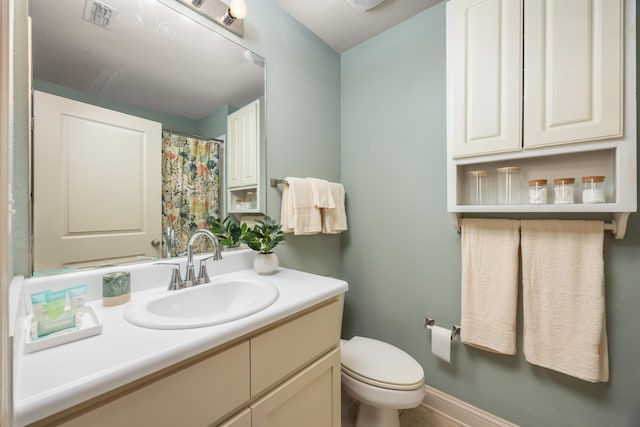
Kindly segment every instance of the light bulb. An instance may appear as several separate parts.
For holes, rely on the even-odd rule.
[[[247,6],[245,0],[232,0],[229,7],[230,13],[234,18],[239,19],[244,19],[247,15],[248,11]]]

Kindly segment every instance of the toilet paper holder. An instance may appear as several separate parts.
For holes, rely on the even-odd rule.
[[[458,335],[460,334],[460,326],[454,324],[452,328],[451,335],[451,342]],[[434,319],[427,317],[425,319],[425,328],[430,329],[432,329],[435,324],[435,319]]]

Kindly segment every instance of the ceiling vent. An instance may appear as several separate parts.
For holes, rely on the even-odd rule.
[[[346,0],[354,9],[365,11],[371,9],[380,4],[385,0]]]
[[[87,21],[106,29],[110,28],[117,12],[117,10],[97,0],[87,0],[85,6],[83,18]]]

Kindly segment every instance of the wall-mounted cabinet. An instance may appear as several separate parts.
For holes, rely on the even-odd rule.
[[[264,156],[263,101],[259,99],[229,115],[227,120],[226,163],[227,211],[231,213],[264,213],[265,177],[264,170]]]
[[[447,3],[448,210],[455,213],[474,212],[635,212],[637,207],[636,174],[636,75],[635,2],[631,0],[577,0],[566,2],[547,0],[452,0]],[[520,167],[521,205],[474,204],[469,171],[486,171],[494,175],[497,168]],[[606,203],[582,203],[580,196],[582,176],[606,176]],[[567,177],[575,178],[577,196],[573,204],[555,204],[553,198],[553,180]],[[527,181],[546,178],[550,195],[547,204],[529,204]],[[498,192],[496,183],[488,179],[489,191]]]

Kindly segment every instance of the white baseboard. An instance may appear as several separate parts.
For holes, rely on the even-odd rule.
[[[454,420],[459,423],[472,427],[518,427],[517,425],[489,413],[429,386],[425,386],[425,396],[422,405],[428,408],[436,411]]]

